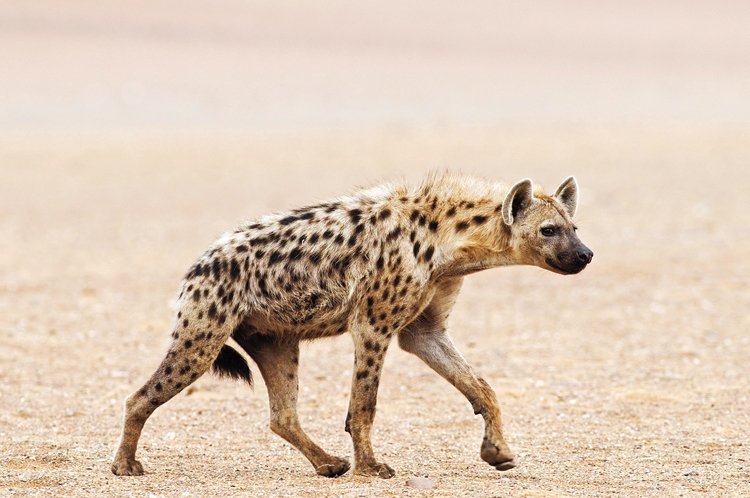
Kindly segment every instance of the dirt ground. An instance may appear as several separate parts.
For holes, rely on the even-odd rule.
[[[111,496],[342,495],[548,496],[563,495],[750,495],[750,412],[748,371],[750,280],[746,159],[750,153],[750,129],[566,130],[481,129],[438,132],[319,136],[149,137],[89,137],[85,139],[7,140],[2,143],[0,302],[2,321],[0,357],[0,494]],[[256,390],[208,377],[157,411],[145,428],[139,453],[148,473],[140,478],[117,478],[108,468],[120,429],[122,400],[144,380],[163,356],[170,327],[170,304],[182,273],[210,241],[245,217],[326,198],[358,185],[399,175],[418,180],[426,165],[465,165],[466,172],[512,179],[530,176],[553,189],[566,173],[575,171],[581,184],[580,236],[596,253],[594,264],[579,276],[564,277],[525,267],[492,270],[468,278],[451,320],[453,337],[465,355],[496,389],[503,408],[507,437],[521,465],[501,474],[479,460],[482,424],[465,400],[431,370],[393,345],[386,360],[374,435],[376,450],[398,473],[392,480],[317,477],[303,456],[268,430],[267,400],[261,380]],[[343,429],[352,361],[351,340],[346,336],[305,345],[301,357],[301,414],[305,428],[332,453],[350,455],[350,441]],[[416,491],[404,485],[409,476],[427,476],[437,483],[432,491]]]
[[[0,496],[728,496],[750,496],[750,199],[750,10],[745,0],[689,1],[369,1],[220,0],[211,2],[77,0],[0,3]],[[268,430],[268,402],[256,368],[256,389],[207,376],[156,412],[146,425],[138,452],[147,474],[136,478],[115,477],[109,468],[120,430],[123,400],[149,376],[164,354],[171,328],[171,304],[183,273],[216,237],[245,219],[330,198],[361,186],[401,176],[416,183],[428,170],[445,168],[510,182],[529,177],[552,190],[570,173],[580,182],[579,233],[596,257],[581,275],[564,277],[527,267],[496,269],[468,277],[450,321],[452,337],[466,357],[498,392],[508,442],[517,455],[518,468],[502,474],[479,459],[483,423],[461,395],[414,357],[392,345],[383,372],[373,440],[377,455],[398,472],[392,480],[318,477],[303,456]],[[300,414],[307,432],[332,454],[351,457],[350,437],[343,431],[353,359],[351,339],[345,336],[304,345],[301,356]],[[405,485],[411,476],[428,476],[436,485],[429,491]]]

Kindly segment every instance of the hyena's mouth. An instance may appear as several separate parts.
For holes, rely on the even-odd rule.
[[[586,263],[579,264],[575,265],[570,265],[565,267],[560,264],[556,261],[551,258],[547,257],[544,261],[552,268],[563,274],[576,274],[582,271],[587,265]]]

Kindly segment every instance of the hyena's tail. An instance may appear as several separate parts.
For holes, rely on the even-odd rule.
[[[244,381],[252,388],[253,384],[252,374],[245,358],[229,345],[225,344],[222,347],[211,368],[212,372],[220,377],[224,377]]]

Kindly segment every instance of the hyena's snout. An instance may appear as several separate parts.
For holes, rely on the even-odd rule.
[[[581,245],[576,252],[576,256],[580,264],[587,265],[592,261],[593,257],[593,252],[589,248],[584,245]]]
[[[563,274],[575,274],[581,272],[593,260],[593,252],[585,244],[580,243],[567,250],[561,251],[556,254],[556,261],[551,258],[547,259],[546,263]]]

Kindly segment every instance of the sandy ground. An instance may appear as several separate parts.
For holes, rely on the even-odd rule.
[[[428,476],[436,482],[435,494],[484,496],[623,495],[746,495],[750,493],[748,372],[750,280],[746,159],[750,151],[750,130],[568,130],[477,129],[469,132],[263,137],[88,137],[86,146],[62,139],[3,141],[0,240],[2,335],[0,353],[0,494],[127,495],[421,495],[404,484],[408,476]],[[581,238],[596,251],[595,263],[580,276],[562,277],[532,268],[497,269],[468,278],[450,323],[457,344],[497,391],[503,407],[508,440],[518,455],[520,467],[501,474],[479,460],[482,424],[459,394],[419,361],[394,347],[388,352],[373,440],[379,453],[399,474],[392,480],[317,477],[302,456],[268,430],[267,403],[262,381],[255,390],[205,376],[191,390],[159,409],[146,426],[139,454],[149,473],[140,479],[111,476],[108,465],[118,436],[122,400],[148,376],[163,354],[170,328],[170,302],[182,273],[210,241],[242,218],[327,197],[381,177],[419,178],[424,165],[457,165],[477,174],[514,179],[529,175],[552,188],[569,172],[576,172],[583,189],[579,220]],[[352,361],[350,339],[346,336],[305,345],[301,356],[301,412],[305,428],[332,453],[350,455],[350,441],[343,429]]]
[[[127,2],[77,0],[0,3],[0,495],[35,496],[750,496],[750,258],[750,90],[750,5],[745,1],[557,1],[528,2],[223,0],[215,2],[156,0]],[[501,474],[479,459],[482,423],[461,395],[425,366],[393,345],[382,378],[374,441],[377,453],[398,472],[392,480],[318,477],[300,454],[268,430],[268,405],[261,379],[255,390],[207,376],[155,413],[145,428],[139,454],[148,474],[138,478],[117,478],[108,470],[120,430],[122,401],[148,377],[166,350],[176,286],[189,265],[218,235],[248,217],[310,203],[385,179],[404,177],[414,182],[432,168],[447,168],[511,182],[528,176],[551,189],[571,173],[581,182],[580,236],[597,253],[591,267],[576,277],[563,277],[532,268],[505,268],[468,277],[451,320],[451,334],[468,359],[496,390],[504,411],[507,437],[520,466]],[[351,456],[350,439],[343,429],[352,363],[351,340],[345,336],[303,346],[300,411],[306,430],[332,454]],[[427,476],[437,484],[425,492],[405,486],[410,476]]]

